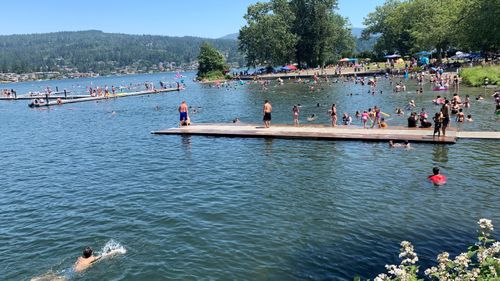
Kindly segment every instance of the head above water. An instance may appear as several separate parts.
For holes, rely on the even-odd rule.
[[[93,252],[93,251],[90,247],[86,247],[83,251],[82,255],[84,258],[88,258],[92,256]]]
[[[434,175],[438,175],[440,171],[439,167],[434,167],[433,169],[433,173]]]

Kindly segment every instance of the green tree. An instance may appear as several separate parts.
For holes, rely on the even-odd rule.
[[[247,13],[244,17],[248,24],[242,28],[239,33],[239,49],[244,54],[247,61],[247,65],[252,66],[261,64],[276,65],[288,64],[293,58],[295,54],[295,47],[297,40],[297,36],[292,33],[292,24],[295,16],[292,12],[286,0],[274,0],[268,3],[257,3],[248,7]]]
[[[468,50],[478,50],[494,54],[500,52],[500,26],[497,21],[500,17],[500,0],[466,0],[460,8],[459,15],[456,26],[457,26],[458,44],[461,47]]]
[[[206,42],[204,42],[200,48],[200,53],[198,57],[199,66],[197,75],[199,79],[205,79],[203,78],[214,79],[224,78],[224,73],[227,69],[227,68],[224,56],[216,49]]]
[[[376,7],[375,11],[368,14],[363,23],[367,26],[362,34],[362,38],[367,39],[373,35],[379,35],[377,42],[374,47],[375,51],[379,54],[384,54],[398,52],[402,54],[407,54],[414,45],[411,35],[410,27],[411,27],[410,21],[412,18],[405,4],[397,0],[388,0],[381,6]]]
[[[347,25],[347,20],[334,12],[337,7],[337,0],[292,0],[291,5],[295,14],[296,14],[293,31],[298,37],[296,58],[299,63],[305,62],[310,67],[323,66],[327,60],[331,60],[343,50],[353,49],[354,45],[354,40]]]
[[[310,66],[324,66],[325,62],[339,56],[340,52],[347,49],[354,49],[354,40],[347,25],[347,21],[333,11],[337,8],[337,0],[272,0],[265,3],[257,3],[248,7],[248,12],[244,17],[248,23],[240,30],[239,39],[239,49],[245,55],[248,65],[266,64],[271,65],[280,65],[289,63],[295,59],[296,62]]]
[[[442,0],[438,1],[430,0],[409,0],[405,1],[389,0],[377,8],[366,17],[364,22],[367,27],[362,34],[364,38],[374,35],[380,35],[374,49],[379,53],[398,52],[402,54],[409,54],[422,50],[437,50],[439,60],[442,52],[452,49],[462,49],[470,51],[480,51],[494,53],[499,50],[500,42],[500,27],[496,22],[500,15],[500,0]]]

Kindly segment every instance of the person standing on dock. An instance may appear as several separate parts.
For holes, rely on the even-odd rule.
[[[332,104],[332,106],[330,112],[332,123],[332,127],[335,127],[337,123],[337,115],[336,104]]]
[[[299,109],[295,104],[292,109],[293,115],[294,124],[295,126],[299,126],[299,114],[300,110]]]
[[[265,127],[268,128],[270,127],[271,119],[272,106],[268,100],[265,100],[265,102],[263,108],[263,115],[264,113],[263,119]]]
[[[450,121],[450,107],[449,100],[446,99],[444,104],[442,105],[441,112],[442,120],[442,124],[441,128],[443,136],[444,137],[446,133],[446,130]]]
[[[185,100],[184,99],[179,107],[180,118],[180,122],[179,127],[182,127],[184,123],[186,126],[188,123],[188,107]]]

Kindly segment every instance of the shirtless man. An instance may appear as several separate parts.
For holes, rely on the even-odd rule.
[[[187,102],[183,100],[180,106],[179,105],[180,121],[179,127],[182,127],[183,124],[187,125],[188,121],[188,108],[186,103]]]
[[[93,251],[90,247],[86,247],[83,251],[82,256],[78,257],[77,261],[75,262],[74,269],[75,272],[79,272],[83,271],[92,265],[93,263],[102,258],[102,256],[93,256]]]
[[[272,105],[268,102],[270,101],[266,100],[265,101],[263,108],[263,115],[264,113],[263,119],[265,127],[265,128],[269,128],[270,127],[271,119]]]

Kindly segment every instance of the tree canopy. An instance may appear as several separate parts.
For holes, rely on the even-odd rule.
[[[219,79],[224,77],[224,73],[227,69],[227,68],[224,56],[212,46],[205,41],[200,48],[200,52],[198,58],[199,66],[197,75],[199,79]]]
[[[239,49],[245,56],[248,65],[266,64],[271,65],[282,65],[294,62],[311,67],[322,66],[326,63],[339,57],[341,52],[347,50],[352,50],[354,46],[354,39],[350,31],[347,20],[336,13],[337,0],[272,0],[264,3],[259,2],[248,7],[247,13],[244,17],[248,24],[239,31]]]
[[[424,50],[435,50],[439,53],[452,49],[457,49],[468,51],[499,52],[500,42],[500,32],[499,25],[495,23],[500,16],[500,0],[442,0],[438,1],[430,0],[408,0],[404,1],[388,0],[383,5],[378,7],[366,17],[364,23],[367,27],[362,34],[365,38],[371,35],[380,35],[375,46],[375,50],[380,53],[387,53],[398,52],[402,54],[409,54]]]

